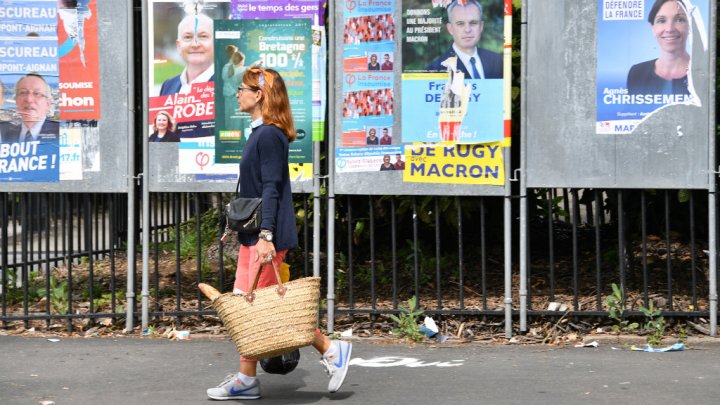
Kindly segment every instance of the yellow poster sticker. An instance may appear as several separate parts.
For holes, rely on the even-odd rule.
[[[471,144],[414,144],[405,146],[406,168],[403,173],[403,181],[408,182],[453,184],[496,185],[501,186],[505,184],[504,168],[501,143]]]

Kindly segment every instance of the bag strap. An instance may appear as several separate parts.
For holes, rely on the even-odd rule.
[[[256,276],[250,292],[245,295],[245,298],[248,303],[252,303],[255,298],[254,290],[255,292],[257,285],[259,281],[260,275],[264,268],[270,264],[268,263],[262,265],[256,274]],[[283,285],[278,267],[273,260],[272,265],[277,282],[278,287],[276,288],[277,294],[282,298],[288,289]]]
[[[239,194],[240,178],[240,173],[238,173],[238,180],[236,186],[236,188],[235,193],[237,197],[238,192]]]

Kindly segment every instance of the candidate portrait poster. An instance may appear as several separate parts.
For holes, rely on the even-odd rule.
[[[60,118],[64,120],[96,120],[100,118],[100,94],[98,44],[98,24],[96,0],[59,0],[55,2],[58,10],[57,23],[57,29],[60,82],[59,102]]]
[[[311,28],[312,20],[308,18],[299,19],[267,20],[228,20],[215,22],[215,48],[225,50],[230,44],[243,53],[248,64],[262,60],[262,67],[274,69],[280,73],[284,80],[289,96],[297,137],[289,146],[289,160],[291,164],[312,162],[312,69]],[[250,132],[249,125],[251,120],[247,114],[238,112],[236,108],[237,101],[225,96],[221,101],[219,93],[216,101],[227,103],[217,109],[217,125],[221,126],[216,133],[215,163],[237,163],[242,155],[242,150]],[[218,92],[229,81],[237,92],[245,67],[236,66],[232,68],[237,72],[229,76],[229,71],[221,69],[220,62],[227,63],[227,56],[216,53],[216,76]],[[223,116],[230,112],[231,117]],[[217,77],[217,72],[224,73]],[[232,123],[237,119],[238,124]]]
[[[312,22],[312,114],[313,120],[312,137],[313,141],[322,141],[324,137],[327,84],[326,72],[327,52],[325,18],[326,0],[295,0],[291,2],[284,0],[232,0],[231,7],[231,19],[239,20],[248,19],[286,19],[309,18]]]
[[[0,79],[5,90],[3,96],[9,98],[4,103],[4,112],[0,121],[0,182],[59,182],[59,123],[57,119],[58,71],[57,38],[44,36],[32,37],[12,37],[0,40]],[[26,77],[27,73],[32,73],[34,77]]]
[[[631,134],[640,123],[654,112],[668,105],[701,105],[693,82],[693,49],[708,53],[709,0],[694,0],[668,1],[653,11],[655,0],[618,1],[598,0],[597,81],[597,113],[596,134]],[[698,47],[696,41],[703,46]]]
[[[403,100],[401,115],[404,142],[438,142],[477,143],[502,141],[505,135],[504,114],[504,100],[505,96],[503,51],[506,8],[511,9],[505,0],[468,0],[464,2],[421,0],[409,0],[402,3],[402,73],[401,88]]]
[[[379,147],[384,150],[371,150],[360,157],[343,152],[336,156],[340,159],[337,169],[342,172],[367,170],[376,172],[389,145],[399,144],[403,141],[393,130],[395,107],[395,45],[397,29],[394,9],[396,4],[394,0],[367,2],[361,2],[346,0],[343,4],[342,36],[343,48],[342,98],[340,108],[342,117],[340,147]],[[345,162],[352,163],[344,166]]]
[[[230,0],[208,0],[200,3],[176,1],[152,0],[148,11],[149,29],[149,44],[148,48],[150,64],[149,79],[149,132],[154,143],[159,137],[153,135],[156,129],[155,120],[159,112],[163,111],[169,113],[172,119],[172,131],[167,139],[176,142],[183,138],[208,137],[214,136],[215,115],[214,56],[213,21],[228,19]]]

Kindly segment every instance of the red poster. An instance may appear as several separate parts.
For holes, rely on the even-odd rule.
[[[60,80],[59,87],[60,92],[59,96],[60,120],[92,120],[100,118],[100,97],[98,51],[98,25],[96,0],[58,0],[58,49]]]

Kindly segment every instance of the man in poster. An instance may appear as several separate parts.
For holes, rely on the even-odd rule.
[[[50,86],[41,75],[34,73],[29,73],[18,80],[15,86],[15,95],[17,112],[21,119],[21,126],[13,126],[7,134],[3,133],[2,142],[6,143],[40,141],[56,141],[59,133],[59,122],[47,119],[52,102]]]
[[[444,72],[448,69],[441,63],[451,57],[457,57],[457,70],[463,72],[466,78],[479,79],[503,79],[503,60],[502,55],[476,46],[481,38],[484,25],[482,18],[482,6],[475,0],[454,0],[447,8],[448,22],[445,27],[453,38],[453,43],[447,51],[428,65],[425,70],[436,72]]]
[[[213,20],[204,14],[186,15],[178,25],[178,33],[176,41],[177,50],[185,63],[185,68],[181,74],[164,81],[161,87],[160,94],[162,96],[178,93],[185,94],[190,92],[192,84],[214,81],[214,67],[213,58],[214,54],[213,39]]]

